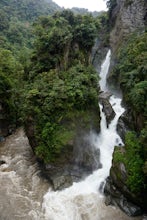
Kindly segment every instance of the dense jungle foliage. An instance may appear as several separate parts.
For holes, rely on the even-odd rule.
[[[91,49],[94,43],[96,37],[103,37],[103,46],[108,46],[108,14],[104,13],[94,19],[91,15],[75,15],[69,10],[62,11],[58,6],[51,1],[27,0],[16,1],[14,0],[1,0],[0,3],[0,101],[0,110],[2,109],[4,119],[8,121],[16,126],[23,125],[30,121],[34,127],[37,148],[35,153],[46,162],[55,160],[62,150],[63,146],[68,144],[74,135],[76,126],[75,121],[78,117],[80,123],[81,115],[85,115],[84,122],[86,127],[90,120],[89,115],[91,108],[97,108],[97,86],[98,80],[97,75],[91,64],[90,59]],[[129,171],[129,177],[127,183],[132,192],[138,193],[145,192],[146,188],[147,162],[147,150],[146,146],[147,138],[147,121],[146,123],[147,112],[147,32],[134,34],[130,36],[120,49],[117,57],[118,63],[113,72],[114,77],[119,83],[123,92],[124,100],[128,107],[133,118],[131,129],[132,131],[126,137],[126,154],[122,156],[124,162]],[[111,18],[112,12],[116,4],[116,0],[107,1],[109,12],[109,18]],[[73,122],[71,128],[69,124],[69,119]],[[126,0],[126,4],[131,4],[131,1]],[[53,13],[58,10],[60,12]],[[66,126],[62,125],[66,122]],[[116,157],[121,159],[121,156]]]
[[[27,87],[27,92],[25,96],[26,103],[24,107],[26,120],[31,117],[35,126],[35,135],[37,143],[36,154],[46,162],[55,160],[62,150],[72,139],[75,134],[76,127],[75,123],[76,119],[84,114],[92,108],[98,108],[98,80],[96,72],[90,63],[91,50],[100,24],[90,15],[79,15],[75,16],[70,10],[64,11],[55,13],[52,17],[40,17],[34,24],[35,34],[36,38],[34,44],[34,48],[31,60],[31,68],[27,77],[30,83]],[[87,115],[85,120],[88,120]]]
[[[1,100],[0,102],[3,116],[0,116],[3,120],[8,120],[10,124],[12,123],[17,124],[21,121],[20,116],[20,111],[21,101],[20,94],[22,93],[21,89],[23,88],[24,84],[24,79],[29,67],[30,63],[30,58],[32,51],[33,47],[34,35],[32,25],[39,15],[40,16],[46,14],[46,15],[53,14],[55,11],[60,10],[60,7],[51,1],[27,0],[22,0],[18,1],[12,0],[2,0],[0,3],[0,65],[0,94]]]
[[[14,126],[25,125],[27,127],[29,120],[34,126],[35,145],[38,157],[42,158],[45,162],[52,161],[59,155],[64,145],[68,143],[75,134],[76,126],[75,121],[84,117],[85,128],[90,122],[91,118],[89,118],[90,110],[96,108],[98,112],[98,76],[91,64],[90,57],[92,47],[96,38],[102,30],[107,31],[106,25],[108,20],[105,12],[95,19],[91,14],[79,15],[74,15],[72,11],[68,10],[63,11],[55,4],[51,1],[26,0],[20,1],[6,1],[4,0],[0,2],[1,15],[0,34],[1,47],[0,54],[0,95],[1,99],[0,106],[2,110],[2,117]],[[68,120],[72,120],[72,130],[70,127]],[[67,125],[63,126],[66,120]]]
[[[114,77],[119,83],[121,87],[123,92],[124,100],[132,116],[133,120],[131,126],[129,125],[133,132],[129,132],[126,136],[126,142],[125,144],[126,152],[122,157],[119,152],[116,158],[124,162],[128,170],[129,174],[127,184],[130,188],[132,192],[139,194],[146,191],[147,183],[147,149],[146,145],[147,141],[147,43],[147,33],[145,32],[140,34],[134,34],[129,37],[128,41],[123,44],[119,51],[118,56],[118,63],[113,71]]]
[[[27,47],[31,48],[33,41],[33,36],[32,29],[31,25],[33,21],[35,21],[38,16],[45,15],[49,15],[53,14],[56,10],[61,10],[59,6],[50,0],[48,2],[44,0],[41,1],[37,0],[21,0],[17,1],[13,0],[6,1],[8,0],[1,0],[0,3],[0,44],[3,48],[11,50],[14,53],[19,53],[19,49],[23,54],[23,52],[26,48]]]

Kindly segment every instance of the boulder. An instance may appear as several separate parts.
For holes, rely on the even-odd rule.
[[[136,205],[129,201],[128,200],[121,192],[113,183],[113,181],[111,177],[108,177],[106,181],[105,188],[104,187],[104,192],[106,197],[105,198],[105,204],[108,205],[113,205],[117,206],[124,212],[129,216],[138,216],[142,214],[142,211],[140,207]]]
[[[128,130],[133,130],[134,128],[134,120],[132,116],[131,109],[129,109],[125,111],[120,117],[118,121],[117,127],[117,131],[119,135],[122,139],[123,141],[125,140],[125,136],[126,132],[130,131]]]
[[[4,160],[0,160],[0,165],[2,165],[6,163]]]
[[[74,142],[74,148],[72,145],[65,149],[61,156],[57,159],[56,158],[56,163],[49,163],[45,165],[42,161],[39,161],[43,176],[45,177],[52,183],[54,190],[61,190],[72,185],[73,182],[77,182],[84,178],[95,170],[101,168],[102,166],[100,162],[100,150],[96,148],[95,147],[90,141],[91,136],[87,136],[84,138],[85,137],[79,135],[79,139]]]
[[[105,99],[109,100],[109,98],[110,98],[112,94],[109,92],[102,92],[99,94],[99,98],[100,100]]]
[[[144,209],[144,205],[142,203],[143,197],[140,195],[136,195],[135,193],[131,192],[128,186],[127,185],[128,173],[127,168],[126,168],[124,163],[122,162],[114,161],[113,159],[112,165],[109,176],[106,180],[106,183],[104,189],[104,193],[106,197],[105,201],[106,205],[115,205],[117,206],[128,215],[131,216],[137,216],[142,214]],[[116,150],[122,153],[123,155],[125,152],[125,148],[123,147],[116,147],[114,152],[114,154]]]
[[[116,114],[115,113],[109,101],[109,99],[111,95],[110,93],[101,93],[99,97],[100,104],[103,106],[103,109],[102,109],[105,114],[106,118],[107,126],[108,127],[110,123],[114,118]]]
[[[69,175],[60,175],[58,176],[52,176],[51,179],[53,186],[54,190],[63,190],[61,189],[66,188],[72,185],[72,177]]]
[[[102,167],[99,161],[100,157],[100,151],[94,145],[93,138],[94,134],[99,132],[99,121],[100,121],[98,104],[96,109],[94,106],[90,109],[83,111],[79,111],[78,114],[72,112],[61,119],[60,123],[65,130],[71,131],[72,135],[69,135],[69,138],[66,142],[66,138],[61,150],[61,152],[54,157],[52,161],[50,161],[46,164],[40,156],[36,155],[39,164],[42,171],[42,175],[48,179],[53,185],[54,189],[62,189],[72,184],[73,181],[79,181],[84,178],[91,173],[96,169]],[[25,130],[31,146],[34,152],[37,145],[38,145],[36,136],[35,135],[36,122],[33,116],[28,116],[25,126]],[[61,129],[61,135],[63,135],[63,131]],[[56,183],[59,182],[59,184]]]
[[[124,124],[123,116],[121,116],[118,121],[117,126],[117,132],[123,141],[123,143],[125,139],[125,135],[128,130],[126,127],[125,122]]]

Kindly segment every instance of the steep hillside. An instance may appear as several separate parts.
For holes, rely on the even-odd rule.
[[[80,14],[85,15],[83,14],[87,15],[85,14],[91,14],[95,17],[99,16],[104,13],[103,12],[103,11],[98,12],[98,11],[91,12],[87,9],[83,8],[82,8],[75,7],[71,8],[71,11],[75,14]]]
[[[20,103],[19,95],[24,84],[23,77],[25,78],[25,73],[28,72],[28,69],[30,61],[31,51],[33,47],[34,36],[33,32],[33,28],[32,24],[39,16],[53,14],[55,11],[60,10],[60,7],[51,1],[47,2],[38,0],[21,0],[17,1],[13,0],[2,0],[0,3],[0,66],[0,122],[0,136],[5,136],[13,130],[13,129],[18,123],[17,121],[19,117],[18,115]]]
[[[121,42],[125,41],[130,33],[132,33],[135,31],[140,32],[144,31],[147,17],[146,18],[146,14],[147,2],[144,0],[109,0],[108,3],[110,11],[109,10],[110,16],[110,21],[112,29],[110,36],[110,44],[114,52],[118,49],[121,44]]]
[[[91,129],[98,133],[99,127],[99,109],[97,100],[98,98],[98,90],[97,86],[98,80],[97,74],[91,64],[91,50],[98,32],[99,22],[90,15],[75,15],[69,10],[65,10],[50,17],[42,17],[35,22],[35,32],[36,37],[31,62],[31,67],[27,78],[28,84],[24,93],[24,103],[23,110],[25,114],[24,122],[25,122],[26,133],[28,137],[36,155],[48,168],[46,173],[50,178],[54,175],[64,175],[67,171],[71,185],[72,180],[76,175],[80,177],[85,173],[86,167],[93,170],[93,165],[90,163],[85,158],[90,157],[91,146],[88,140],[86,144],[85,154],[78,165],[83,171],[80,175],[77,170],[75,175],[71,175],[76,161],[72,154],[78,151],[79,142],[84,147],[84,137],[89,135]]]
[[[56,11],[61,9],[60,8],[57,4],[52,1],[48,1],[42,0],[43,1],[37,0],[19,0],[17,1],[13,0],[5,1],[7,0],[2,0],[0,3],[0,7],[2,17],[4,18],[3,23],[1,23],[1,29],[3,25],[9,25],[5,22],[8,21],[10,21],[13,17],[13,19],[16,18],[19,20],[24,21],[31,21],[31,22],[41,15],[47,15],[52,14]]]
[[[83,15],[75,15],[71,10],[56,11],[52,16],[48,15],[47,9],[49,2],[41,1],[9,1],[11,2],[3,1],[1,4],[4,19],[1,25],[0,75],[0,138],[2,139],[9,134],[18,126],[24,125],[32,147],[37,158],[41,161],[44,166],[49,163],[48,176],[50,171],[54,174],[59,172],[63,173],[67,166],[75,163],[73,156],[73,152],[78,151],[79,141],[82,146],[85,146],[85,141],[84,137],[89,135],[91,129],[98,133],[99,129],[99,122],[98,89],[98,78],[97,73],[91,63],[91,52],[96,38],[102,30],[107,31],[106,25],[107,23],[107,15],[105,14],[100,17],[96,18],[89,14]],[[89,155],[92,149],[93,149],[88,140],[84,151],[83,161],[78,164],[83,168],[83,173],[77,173],[78,178],[96,168],[99,164],[92,164],[93,158]],[[69,169],[70,179],[74,177]],[[105,45],[109,42],[104,38]],[[95,154],[99,155],[98,150]],[[56,168],[53,171],[52,167]]]
[[[135,0],[131,1],[121,0],[122,1],[108,0],[110,21],[112,31],[110,34],[110,43],[112,50],[112,61],[111,70],[109,78],[109,82],[114,85],[118,85],[118,87],[122,89],[123,97],[123,102],[126,108],[126,111],[119,121],[118,127],[118,131],[123,138],[125,146],[122,148],[116,147],[114,154],[113,162],[109,178],[106,185],[105,191],[107,195],[109,194],[111,198],[111,202],[118,205],[125,212],[130,215],[137,215],[141,214],[141,209],[146,212],[146,206],[147,202],[146,198],[147,188],[147,150],[146,146],[147,134],[147,68],[147,49],[146,16],[147,2],[143,0]]]
[[[18,50],[23,46],[31,47],[33,36],[31,25],[33,21],[34,22],[37,17],[43,15],[49,15],[54,13],[56,11],[61,9],[58,5],[51,1],[47,2],[44,0],[43,1],[37,0],[24,0],[20,1],[10,0],[11,1],[2,0],[0,3],[0,38],[1,47],[12,50],[13,52]]]

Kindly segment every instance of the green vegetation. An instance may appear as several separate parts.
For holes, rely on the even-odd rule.
[[[44,72],[36,76],[33,83],[28,87],[31,88],[27,91],[25,99],[26,100],[24,108],[25,114],[25,118],[32,117],[36,126],[35,129],[35,135],[37,140],[38,146],[36,152],[38,156],[45,160],[45,162],[50,161],[54,161],[56,157],[60,154],[65,144],[67,145],[75,134],[77,126],[76,122],[78,118],[83,118],[84,112],[88,111],[90,115],[89,109],[96,107],[98,111],[97,92],[97,78],[95,72],[91,66],[85,68],[82,64],[72,67],[67,71],[56,72],[54,69],[49,72]],[[84,119],[85,124],[87,120],[87,114]],[[87,122],[90,126],[90,120]]]
[[[35,135],[37,142],[36,154],[46,162],[50,161],[54,162],[57,157],[61,154],[63,148],[67,147],[77,132],[77,119],[82,121],[81,123],[84,127],[91,126],[91,118],[87,118],[89,111],[93,109],[98,111],[98,87],[97,89],[98,79],[97,74],[94,69],[90,64],[89,56],[96,36],[97,27],[95,19],[90,15],[81,16],[79,15],[75,16],[71,11],[68,10],[57,13],[51,17],[40,17],[34,24],[36,39],[35,41],[33,54],[31,60],[31,69],[26,77],[31,83],[25,91],[24,99],[26,100],[23,108],[25,112],[24,114],[26,119],[32,117],[35,125]],[[61,28],[63,24],[65,28]]]
[[[94,18],[91,14],[79,15],[74,15],[72,11],[68,10],[61,11],[59,7],[51,1],[26,0],[18,1],[11,0],[9,1],[4,0],[0,2],[1,13],[0,32],[0,41],[1,45],[0,56],[0,98],[1,96],[0,106],[2,109],[2,117],[14,126],[23,125],[29,130],[29,119],[33,128],[33,141],[35,149],[37,156],[47,163],[49,161],[55,162],[56,159],[66,147],[71,147],[71,142],[76,134],[78,126],[82,129],[99,128],[99,117],[94,117],[99,114],[98,99],[98,90],[97,86],[98,82],[98,76],[91,64],[90,56],[92,47],[98,34],[106,28],[106,16],[101,15],[101,18]]]
[[[120,85],[123,91],[124,97],[125,100],[128,105],[131,105],[135,115],[141,114],[145,119],[147,115],[147,73],[146,75],[147,69],[147,47],[146,43],[147,39],[147,34],[146,32],[144,33],[140,35],[131,35],[129,38],[128,42],[123,45],[119,52],[118,57],[119,62],[118,63],[113,73],[115,77],[120,80],[119,81]]]
[[[101,15],[102,13],[103,15],[103,11],[98,12],[100,11],[94,11],[92,12],[87,9],[83,8],[80,8],[74,7],[70,9],[72,10],[71,11],[76,15],[79,15],[77,14],[82,15],[92,14],[93,17],[97,17]]]
[[[12,96],[11,92],[12,86],[10,81],[0,70],[0,93],[1,105],[3,105],[3,107],[5,110],[5,118],[6,116],[9,120],[10,118],[10,112],[12,111],[13,107],[13,105],[11,101],[11,96]]]
[[[42,17],[34,24],[35,28],[35,33],[37,37],[35,43],[35,47],[34,54],[32,58],[32,62],[33,66],[32,72],[38,73],[50,70],[51,69],[67,69],[71,66],[82,62],[85,65],[89,64],[89,56],[86,54],[91,52],[91,47],[93,46],[94,42],[97,32],[95,21],[93,17],[89,15],[81,16],[80,15],[76,16],[70,11],[66,11],[58,12],[52,17]]]
[[[123,153],[120,152],[118,148],[117,152],[116,150],[114,156],[114,161],[117,162],[123,162],[127,170],[128,176],[126,183],[129,188],[131,191],[132,192],[138,195],[141,195],[142,192],[145,191],[147,186],[145,182],[144,162],[145,158],[144,151],[144,147],[142,142],[141,144],[140,138],[137,137],[135,133],[131,132],[128,132],[126,136],[125,147],[125,152]]]
[[[29,71],[30,65],[30,58],[32,53],[34,37],[32,24],[38,16],[46,14],[47,15],[52,14],[56,11],[61,9],[55,4],[51,1],[45,2],[47,1],[29,0],[23,0],[19,1],[11,0],[2,0],[0,3],[0,59],[0,97],[1,95],[0,105],[2,109],[3,114],[2,119],[6,120],[9,124],[13,123],[18,125],[22,119],[23,88],[26,83],[25,80]]]
[[[128,117],[132,118],[132,123],[127,125],[131,131],[126,134],[125,141],[125,146],[122,151],[119,146],[115,149],[114,156],[112,171],[116,172],[117,180],[121,182],[123,187],[124,184],[126,184],[129,190],[135,195],[136,195],[136,200],[140,201],[140,205],[143,206],[146,204],[146,199],[145,197],[147,189],[147,149],[146,145],[147,141],[147,43],[147,34],[145,30],[140,31],[138,27],[134,33],[129,36],[125,37],[119,44],[117,50],[114,55],[116,64],[113,68],[110,79],[111,82],[121,88],[123,93],[123,100],[125,105],[128,110]],[[117,16],[116,12],[117,8],[117,0],[108,0],[107,2],[110,28],[112,29],[115,23]],[[125,166],[127,175],[125,180],[120,170],[119,166],[122,162]],[[131,0],[125,0],[124,3],[124,7],[128,7],[134,2]],[[122,192],[126,193],[125,188]]]
[[[147,160],[147,150],[146,146],[147,140],[147,82],[147,47],[146,43],[147,39],[147,34],[145,31],[144,33],[131,35],[128,39],[122,46],[118,52],[118,62],[113,72],[114,79],[119,83],[121,87],[123,92],[124,100],[130,110],[130,115],[132,115],[133,119],[131,127],[134,128],[134,131],[129,133],[126,135],[125,146],[126,151],[123,155],[119,152],[115,151],[114,161],[124,162],[128,172],[128,178],[126,183],[130,189],[133,193],[142,194],[146,193],[147,181],[146,183],[147,175],[147,170],[146,166]]]
[[[6,1],[8,0],[4,0],[0,1],[0,15],[1,13],[0,22],[0,43],[2,48],[8,49],[12,51],[15,55],[19,56],[19,52],[20,50],[23,54],[24,47],[31,48],[33,43],[32,23],[36,20],[38,16],[45,15],[50,15],[54,13],[55,11],[60,10],[60,7],[51,1],[48,1],[48,2],[44,0],[40,1],[36,0],[24,0],[18,1],[12,0]]]
[[[111,28],[114,26],[116,17],[116,14],[113,13],[113,11],[117,5],[117,1],[115,0],[107,0],[107,2],[106,2],[108,10],[109,22]]]
[[[112,12],[118,2],[114,0],[107,1],[109,13],[104,12],[99,16],[94,18],[93,16],[87,13],[83,15],[79,14],[75,15],[71,10],[61,10],[57,5],[50,0],[46,1],[32,0],[23,0],[19,1],[11,0],[1,0],[0,5],[0,100],[1,118],[16,126],[23,125],[29,130],[29,122],[32,127],[30,138],[34,138],[32,142],[35,146],[34,150],[37,156],[42,159],[45,163],[51,162],[55,163],[62,153],[71,149],[72,141],[77,133],[81,130],[99,127],[98,106],[98,87],[97,89],[98,79],[97,74],[91,65],[90,54],[96,37],[103,42],[103,46],[108,46],[109,42],[109,25],[114,26],[115,17],[112,17]],[[128,107],[133,118],[133,125],[134,131],[128,134],[127,133],[125,147],[126,151],[123,155],[118,152],[114,155],[114,160],[124,163],[128,171],[128,178],[126,183],[132,192],[139,194],[145,194],[147,173],[147,150],[146,146],[147,140],[147,121],[146,123],[147,112],[147,32],[141,32],[130,36],[119,49],[117,56],[117,64],[113,72],[114,77],[121,87],[124,95],[124,100]],[[132,1],[128,0],[125,5],[128,6]]]
[[[4,113],[4,118],[9,121],[10,125],[12,123],[17,123],[17,117],[18,111],[17,112],[18,105],[17,107],[19,97],[17,94],[17,93],[21,87],[20,85],[21,77],[23,73],[23,69],[20,63],[16,61],[10,50],[1,49],[0,52],[0,103],[3,109]]]

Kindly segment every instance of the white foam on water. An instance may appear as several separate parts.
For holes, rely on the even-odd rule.
[[[128,217],[118,209],[110,206],[108,208],[104,203],[104,197],[102,193],[103,184],[107,176],[108,176],[112,161],[112,155],[115,145],[121,144],[122,142],[116,131],[117,120],[124,110],[121,106],[121,98],[111,95],[110,102],[116,113],[116,115],[107,129],[105,116],[102,110],[102,106],[100,106],[101,112],[101,131],[99,135],[91,133],[92,146],[100,149],[100,161],[102,164],[102,168],[95,171],[90,175],[79,183],[75,183],[70,187],[64,190],[55,192],[50,189],[48,190],[49,186],[48,182],[40,177],[38,174],[40,171],[38,165],[35,160],[31,148],[28,143],[28,141],[22,129],[20,129],[14,134],[8,137],[0,146],[0,160],[6,162],[0,166],[0,219],[2,220],[6,219],[10,220],[109,220],[131,220],[132,218]],[[107,78],[107,74],[110,62],[110,51],[109,51],[103,64],[102,63],[101,78]],[[105,91],[107,90],[106,81],[102,79],[104,82],[101,89]]]
[[[102,164],[102,168],[95,171],[81,182],[75,183],[70,187],[64,190],[55,192],[51,191],[48,191],[44,198],[42,207],[44,212],[45,219],[48,220],[93,220],[112,219],[128,219],[126,218],[121,218],[121,212],[111,207],[106,207],[104,203],[104,197],[99,191],[101,184],[104,183],[109,174],[110,169],[112,162],[112,157],[114,146],[119,144],[123,144],[121,139],[116,131],[117,122],[120,116],[124,111],[121,105],[121,99],[115,96],[111,96],[110,102],[116,114],[116,115],[110,124],[108,128],[107,128],[105,115],[102,111],[102,107],[100,104],[101,116],[101,133],[97,136],[93,133],[94,138],[92,138],[94,146],[100,149],[100,161]],[[100,84],[101,90],[107,91],[106,80],[110,62],[110,57],[111,53],[109,49],[106,58],[103,64],[102,64],[100,76],[101,77]],[[116,218],[115,215],[118,217]]]

